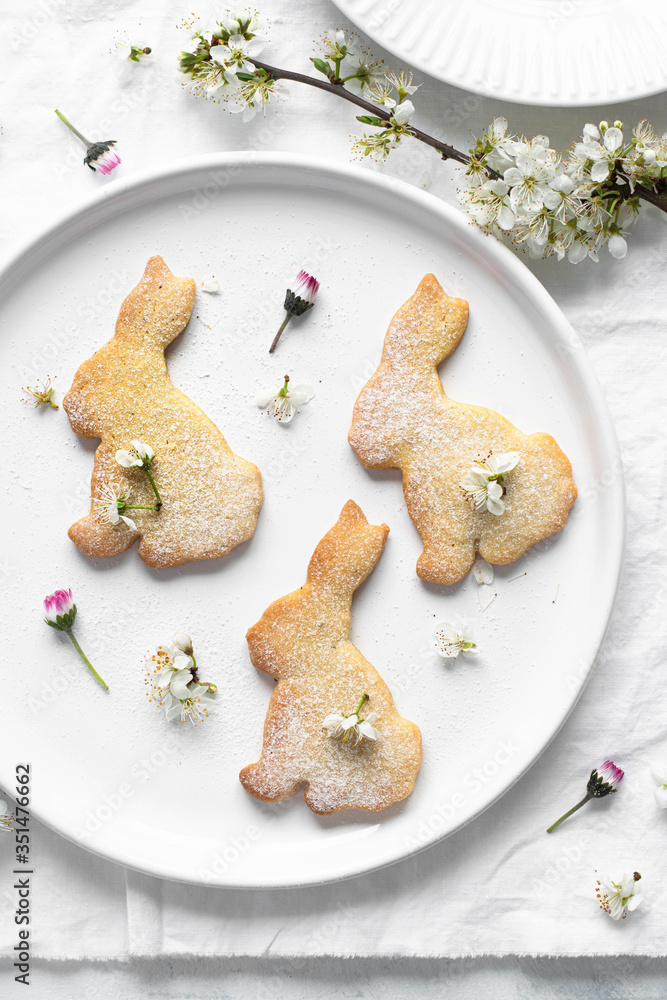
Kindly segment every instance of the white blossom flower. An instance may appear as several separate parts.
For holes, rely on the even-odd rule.
[[[416,111],[411,101],[405,100],[395,108],[392,114],[392,121],[398,125],[407,125]]]
[[[215,277],[211,276],[204,279],[201,283],[202,291],[209,294],[217,294],[220,290],[220,283]]]
[[[186,685],[192,679],[193,659],[175,644],[171,642],[165,645],[158,646],[156,650],[150,652],[147,657],[146,662],[149,671],[153,674],[152,683],[159,692],[171,688],[172,680],[176,680],[177,685],[185,680]]]
[[[412,95],[423,85],[419,84],[415,85],[412,83],[413,77],[412,71],[407,74],[401,70],[400,73],[390,72],[385,75],[385,79],[388,85],[397,91],[401,97]]]
[[[655,800],[658,806],[663,809],[667,809],[667,763],[661,762],[653,765],[651,769],[651,774],[657,785],[654,791]]]
[[[492,585],[494,578],[494,573],[493,566],[480,556],[477,557],[473,566],[473,575],[477,583],[481,585]]]
[[[328,715],[323,721],[322,726],[328,737],[337,738],[342,737],[343,741],[354,746],[364,739],[375,741],[379,738],[379,733],[372,724],[378,720],[376,713],[372,712],[363,719],[359,719],[358,710],[348,715],[338,712]]]
[[[221,97],[228,100],[240,91],[242,85],[236,74],[235,69],[223,66],[213,62],[208,65],[208,71],[203,79],[195,83],[195,89],[201,88],[207,96],[212,98]],[[215,48],[222,48],[221,45]]]
[[[147,684],[149,700],[156,700],[164,709],[168,721],[180,716],[182,722],[188,721],[194,725],[208,715],[208,709],[215,700],[217,685],[200,682],[197,677],[197,669],[192,650],[192,639],[185,633],[175,633],[171,642],[148,654],[146,662],[148,670]],[[189,648],[190,653],[184,652],[183,647]]]
[[[254,73],[255,67],[251,60],[258,57],[265,47],[265,43],[262,39],[255,37],[247,40],[242,34],[231,34],[226,45],[218,45],[211,48],[211,57],[226,67],[233,68],[234,72]],[[223,50],[218,53],[218,49]]]
[[[434,638],[435,648],[439,655],[446,659],[458,657],[460,653],[470,655],[476,651],[476,646],[471,628],[466,624],[459,626],[451,623],[443,622],[436,626]]]
[[[598,183],[606,179],[613,168],[617,153],[623,144],[623,133],[619,128],[613,127],[605,130],[602,143],[592,140],[587,143],[591,150],[591,158],[595,160],[590,172],[592,180]]]
[[[381,83],[379,83],[374,86],[367,89],[365,96],[375,104],[379,106],[384,106],[390,108],[396,107],[397,101],[391,97],[391,87]]]
[[[643,897],[636,890],[636,884],[642,876],[637,872],[632,873],[624,873],[618,881],[614,881],[609,875],[601,876],[597,882],[596,893],[601,907],[613,920],[625,919],[627,913],[633,911],[641,904]]]
[[[233,113],[242,113],[243,122],[251,121],[261,109],[266,114],[266,107],[271,101],[272,97],[278,97],[285,99],[289,94],[289,89],[282,81],[269,78],[243,82],[227,103],[227,110]]]
[[[137,440],[132,440],[130,450],[118,450],[115,457],[118,464],[125,468],[139,467],[144,468],[149,467],[155,457],[155,453],[149,445]]]
[[[322,47],[325,58],[329,59],[335,62],[353,54],[344,30],[328,30],[323,37]]]
[[[509,198],[509,185],[502,180],[489,180],[479,185],[475,186],[471,192],[466,192],[469,211],[477,223],[485,228],[495,222],[501,230],[510,231],[515,224],[515,216]]]
[[[261,409],[265,409],[267,413],[282,423],[289,423],[300,407],[304,405],[312,399],[314,394],[311,386],[305,385],[289,386],[289,377],[285,376],[284,386],[276,393],[269,391],[258,395],[255,400],[255,404]]]
[[[515,165],[504,171],[503,179],[510,188],[509,199],[514,212],[525,211],[532,212],[539,211],[543,206],[554,207],[558,200],[550,185],[555,176],[555,165],[546,157],[534,155],[545,148],[537,146],[528,154],[521,153],[516,158]]]
[[[382,65],[382,60],[375,60],[366,53],[362,53],[358,55],[352,54],[346,56],[341,69],[341,77],[352,77],[345,82],[346,89],[360,97],[365,89],[375,86],[383,80]]]
[[[14,817],[10,810],[6,801],[0,799],[0,832],[9,832],[12,830]]]
[[[124,514],[131,494],[130,488],[123,492],[119,484],[112,482],[101,487],[100,495],[92,498],[99,507],[98,514],[102,520],[116,528],[121,521],[132,530],[138,530],[135,521],[130,517]]]
[[[166,717],[169,721],[180,716],[182,723],[189,722],[194,726],[208,716],[210,707],[215,703],[215,695],[208,685],[191,684],[187,690],[188,694],[183,698],[176,698],[171,689],[165,693],[163,705],[164,704]]]
[[[464,492],[465,499],[469,501],[474,512],[481,512],[485,510],[497,516],[502,514],[505,508],[504,493],[504,478],[507,473],[514,469],[520,459],[520,455],[514,451],[496,456],[492,453],[483,461],[477,461],[471,469],[463,478],[460,485]]]

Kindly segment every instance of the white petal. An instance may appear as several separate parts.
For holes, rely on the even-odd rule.
[[[504,230],[507,231],[511,230],[515,221],[515,217],[513,211],[509,206],[503,205],[498,212],[497,221],[499,227]]]
[[[592,140],[599,141],[600,137],[599,129],[595,125],[591,124],[585,124],[583,131],[584,140]]]
[[[366,720],[362,720],[358,726],[358,730],[361,736],[368,739],[377,740],[379,736],[378,731]]]
[[[394,120],[399,124],[404,124],[408,123],[416,111],[413,104],[410,100],[404,100],[395,110],[393,116]]]
[[[492,584],[494,577],[494,571],[492,566],[485,560],[482,557],[478,556],[473,566],[473,574],[477,583],[481,585],[485,584],[488,585]]]
[[[172,662],[172,668],[177,671],[191,671],[193,664],[191,656],[182,651],[177,647],[170,646],[170,658]]]
[[[137,525],[133,519],[125,515],[121,515],[121,520],[132,530],[137,530]]]
[[[120,516],[117,503],[114,500],[112,503],[108,504],[105,515],[108,522],[115,526],[118,523]]]
[[[568,262],[575,263],[580,262],[586,258],[588,252],[586,246],[579,242],[575,242],[570,248],[567,253]]]
[[[137,440],[131,441],[132,446],[139,455],[141,459],[147,459],[151,460],[155,457],[155,453],[149,445]]]
[[[522,172],[514,166],[505,171],[504,176],[505,182],[511,186],[523,184],[524,176]]]
[[[213,276],[206,278],[201,282],[202,291],[209,294],[217,294],[220,290],[220,285],[217,279]]]
[[[596,182],[600,182],[606,179],[609,175],[609,163],[605,160],[598,160],[593,165],[591,169],[591,179]]]
[[[623,144],[623,134],[620,129],[613,127],[607,130],[604,136],[604,144],[607,150],[614,152],[618,150]]]
[[[263,409],[271,405],[276,400],[277,394],[273,391],[258,394],[255,399],[255,403],[258,407]]]
[[[627,910],[631,912],[635,910],[642,902],[643,898],[640,893],[634,893],[628,901],[627,906]]]
[[[125,468],[129,468],[141,465],[141,461],[127,450],[117,450],[115,457],[118,464]]]
[[[496,457],[496,469],[498,473],[504,474],[514,469],[518,463],[521,457],[518,452],[508,452]]]
[[[544,191],[543,199],[545,207],[550,210],[554,210],[560,205],[562,200],[559,193],[553,190]]]
[[[332,713],[326,717],[323,721],[322,725],[326,727],[339,725],[342,723],[344,716],[339,712],[337,713]]]
[[[182,707],[180,701],[174,700],[172,704],[166,708],[166,716],[167,720],[171,720],[181,715]]]
[[[186,670],[180,670],[173,673],[169,686],[169,691],[174,697],[180,701],[187,700],[190,696],[190,692],[187,686],[192,679],[192,674]]]
[[[660,784],[654,791],[654,797],[657,805],[662,809],[667,809],[667,784]]]
[[[626,241],[622,236],[615,234],[610,239],[608,245],[609,253],[616,259],[623,259],[627,252],[627,245]]]
[[[289,398],[293,406],[298,407],[304,405],[314,397],[314,391],[311,385],[298,385],[289,389]]]
[[[487,510],[492,514],[497,516],[502,515],[505,509],[505,502],[501,499],[495,499],[491,497],[487,499]]]

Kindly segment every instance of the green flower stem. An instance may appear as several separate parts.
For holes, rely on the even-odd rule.
[[[361,699],[358,705],[352,714],[359,715],[359,712],[366,701],[370,699],[368,694],[364,694]]]
[[[103,688],[103,689],[107,691],[109,690],[108,686],[95,669],[85,654],[71,630],[67,628],[66,632],[78,654],[92,675]]]
[[[144,471],[148,478],[156,497],[157,505],[156,509],[160,509],[162,505],[162,501],[159,493],[151,473],[149,469],[144,468]]]
[[[80,133],[58,109],[55,109],[55,113],[66,126],[87,146],[91,143]]]
[[[287,313],[284,320],[279,329],[269,349],[269,353],[273,353],[275,350],[282,334],[288,324],[292,318],[292,313]]]
[[[568,811],[549,827],[546,832],[549,833],[553,832],[560,824],[589,801],[592,796],[587,794],[583,799]]]
[[[142,509],[157,510],[159,509],[157,505],[123,505],[122,511],[129,509],[131,510],[138,509]]]

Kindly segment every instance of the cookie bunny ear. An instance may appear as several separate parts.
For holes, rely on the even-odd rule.
[[[315,550],[308,567],[308,581],[315,590],[324,589],[350,601],[352,594],[373,569],[385,545],[389,529],[386,524],[370,525],[363,512],[353,500],[346,503],[336,524],[322,539]]]
[[[115,337],[128,340],[136,340],[146,347],[153,346],[164,349],[188,324],[194,301],[195,291],[195,279],[175,277],[160,256],[154,256],[149,259],[140,282],[126,298],[122,304],[116,325]]]
[[[389,327],[385,340],[383,360],[402,359],[420,366],[438,364],[455,349],[466,329],[468,318],[468,303],[464,300],[448,296],[433,274],[427,274],[422,280],[414,293],[395,314]]]

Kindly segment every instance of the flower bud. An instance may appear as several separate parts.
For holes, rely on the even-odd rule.
[[[60,631],[65,631],[72,627],[76,614],[76,608],[71,589],[65,590],[61,589],[46,597],[43,602],[45,611],[45,622],[52,627]]]
[[[173,634],[171,638],[172,644],[186,654],[191,655],[193,651],[192,639],[191,639],[190,635],[182,631],[178,631]]]
[[[622,130],[623,126],[623,124],[621,121],[617,120],[614,123],[614,127]]]
[[[603,133],[607,131],[609,127],[608,121],[604,120],[599,123],[599,128],[601,133]]]

